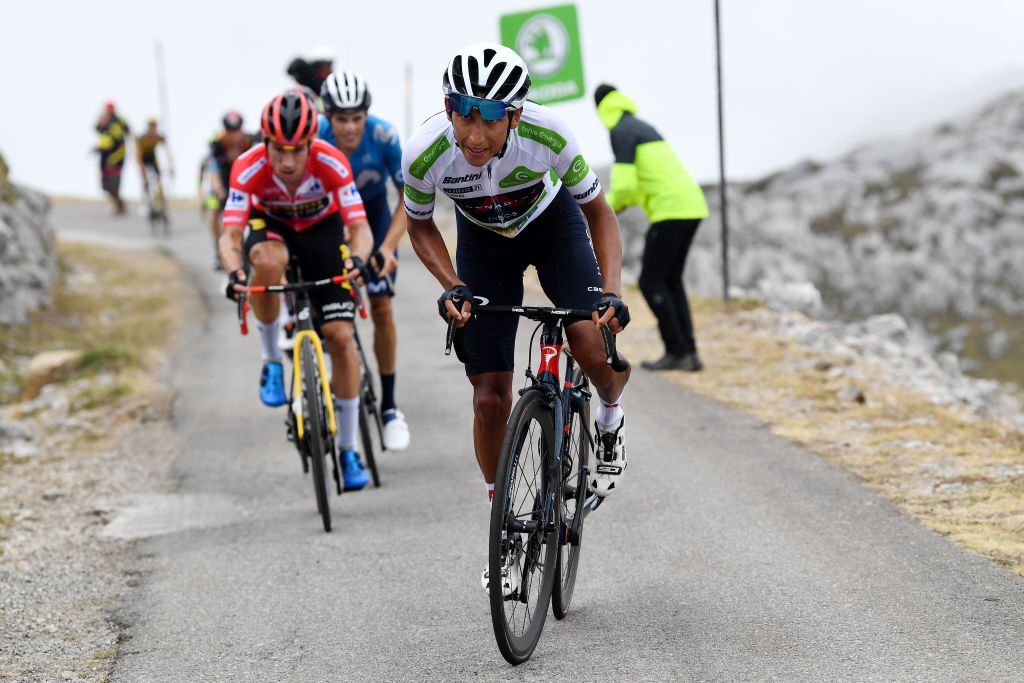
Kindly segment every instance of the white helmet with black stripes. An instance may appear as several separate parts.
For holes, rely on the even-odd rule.
[[[327,113],[342,111],[366,110],[370,107],[371,97],[366,82],[362,77],[353,71],[341,70],[333,73],[325,79],[321,87],[320,95]]]
[[[460,50],[452,59],[443,75],[442,87],[445,95],[454,92],[465,95],[500,101],[513,109],[519,108],[526,99],[531,83],[527,66],[522,58],[510,48],[495,43],[475,43]]]

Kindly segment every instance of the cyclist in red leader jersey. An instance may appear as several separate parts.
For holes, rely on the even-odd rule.
[[[221,262],[229,274],[228,297],[234,299],[247,277],[243,268],[243,253],[252,265],[252,284],[259,285],[280,283],[291,254],[296,256],[304,279],[312,280],[336,276],[346,269],[357,275],[373,248],[373,238],[351,168],[344,154],[329,144],[315,139],[318,129],[318,114],[309,99],[293,91],[274,97],[264,108],[261,125],[264,142],[244,153],[233,163],[224,215],[224,230],[219,242]],[[369,480],[356,452],[359,398],[359,360],[354,344],[352,327],[356,306],[352,287],[339,285],[312,290],[309,297],[319,313],[322,331],[332,362],[332,385],[338,424],[338,441],[346,489],[362,489]],[[280,298],[276,295],[254,295],[252,303],[262,348],[261,400],[268,406],[281,406],[287,401],[278,338]],[[349,232],[352,257],[347,263],[340,254],[346,226]]]

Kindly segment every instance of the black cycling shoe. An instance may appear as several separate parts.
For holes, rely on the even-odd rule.
[[[640,366],[646,370],[655,371],[660,371],[677,370],[689,372],[698,372],[703,368],[703,364],[696,352],[680,356],[667,353],[657,360],[653,361],[643,361]]]

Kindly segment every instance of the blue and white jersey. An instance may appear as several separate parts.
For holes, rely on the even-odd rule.
[[[398,131],[390,124],[372,115],[368,115],[365,129],[359,146],[349,158],[356,180],[356,185],[364,201],[386,192],[387,177],[391,178],[400,194],[404,186],[402,171],[402,151]],[[337,147],[335,136],[327,116],[321,116],[319,123],[319,138]]]

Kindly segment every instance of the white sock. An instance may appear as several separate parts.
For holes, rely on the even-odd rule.
[[[622,394],[614,402],[608,403],[599,397],[598,406],[595,417],[595,421],[602,432],[613,431],[618,428],[621,421],[624,415],[621,405],[622,401]]]
[[[357,440],[359,396],[348,399],[334,398],[335,414],[338,429],[337,442],[339,451],[352,450],[357,450]]]
[[[257,319],[256,326],[260,336],[261,346],[262,347],[261,358],[264,362],[272,361],[277,362],[281,362],[282,358],[278,343],[278,335],[279,325],[278,320],[268,323],[263,323]]]
[[[278,324],[283,327],[290,321],[291,317],[288,311],[287,303],[283,294],[281,294],[280,297]]]
[[[494,491],[495,483],[485,483],[488,499],[488,503],[490,507],[493,500]]]

